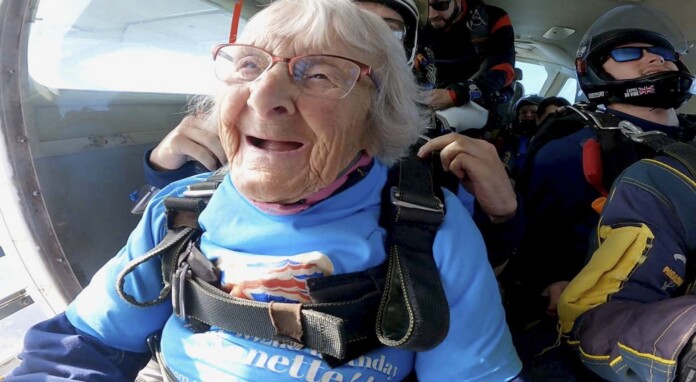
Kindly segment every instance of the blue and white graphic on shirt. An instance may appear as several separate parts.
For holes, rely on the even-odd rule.
[[[330,369],[318,354],[310,350],[299,350],[267,341],[219,330],[195,334],[172,314],[171,304],[167,302],[146,308],[133,307],[119,297],[115,288],[117,276],[129,261],[144,254],[164,237],[166,226],[162,202],[166,195],[181,195],[186,185],[207,178],[206,173],[170,185],[153,198],[138,226],[131,235],[125,247],[97,273],[90,284],[69,307],[66,314],[74,326],[113,347],[136,352],[147,352],[145,338],[162,328],[162,352],[167,364],[181,381],[399,381],[415,369],[421,381],[507,380],[516,375],[521,368],[506,325],[496,281],[487,261],[484,244],[469,214],[454,195],[445,190],[446,217],[436,236],[433,251],[450,307],[450,330],[444,341],[434,349],[417,353],[385,347],[379,348],[338,368]],[[298,255],[317,254],[327,257],[333,267],[332,274],[340,274],[368,269],[385,262],[385,231],[379,225],[381,191],[386,181],[386,166],[376,163],[365,178],[350,188],[325,200],[298,214],[285,216],[268,215],[258,209],[239,194],[227,176],[198,220],[204,232],[200,240],[200,250],[214,262],[233,251],[241,255],[263,254],[255,264],[280,264]],[[141,301],[154,300],[159,294],[162,284],[159,258],[141,265],[124,280],[125,291]],[[331,268],[317,258],[311,261],[326,273]],[[277,262],[270,261],[266,256],[275,257]]]
[[[288,303],[309,302],[310,300],[306,284],[307,279],[315,277],[325,277],[333,274],[333,264],[327,256],[319,252],[315,251],[279,259],[277,256],[268,256],[257,254],[244,254],[234,251],[217,251],[223,253],[213,253],[207,255],[217,259],[216,264],[221,272],[221,288],[235,297],[265,302],[271,301]]]

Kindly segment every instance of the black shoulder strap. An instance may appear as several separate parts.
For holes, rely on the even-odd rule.
[[[143,307],[155,305],[170,299],[170,294],[172,290],[172,279],[175,272],[182,261],[182,257],[191,252],[192,243],[196,241],[200,235],[200,228],[198,224],[198,217],[207,205],[208,201],[229,170],[229,165],[225,165],[216,171],[203,182],[191,184],[183,197],[167,197],[164,201],[167,224],[167,232],[163,240],[145,255],[131,260],[120,273],[117,278],[117,292],[121,298],[134,305]],[[124,290],[125,278],[140,265],[156,257],[161,257],[163,286],[158,297],[150,301],[138,301]],[[212,272],[209,266],[199,271],[204,274]],[[194,261],[195,264],[200,264],[200,261]]]
[[[383,192],[381,223],[388,233],[388,266],[386,283],[377,317],[377,337],[384,345],[416,351],[431,349],[444,339],[449,329],[449,308],[432,251],[435,236],[444,218],[444,198],[441,188],[433,182],[433,160],[422,160],[416,156],[416,148],[412,147],[410,154],[399,162],[390,172],[390,178]]]

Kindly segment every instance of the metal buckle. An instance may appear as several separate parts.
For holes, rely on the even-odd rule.
[[[183,196],[188,197],[193,197],[197,198],[204,197],[212,196],[214,194],[215,190],[216,189],[208,190],[194,190],[188,189],[183,192]]]
[[[628,121],[621,121],[618,126],[623,134],[634,142],[641,143],[645,141],[644,137],[648,136],[657,135],[665,135],[665,133],[661,131],[656,130],[648,131],[644,131],[639,127],[632,123]]]
[[[618,130],[625,136],[633,141],[638,143],[642,143],[646,140],[643,138],[647,136],[660,135],[666,135],[664,132],[656,130],[648,131],[644,131],[639,127],[628,121],[624,120],[619,122],[618,126],[609,126],[605,127],[600,125],[600,129],[605,130]]]
[[[430,207],[412,203],[401,199],[402,197],[398,190],[397,186],[392,186],[390,190],[390,200],[392,204],[398,207],[402,207],[415,209],[433,212],[444,213],[444,206],[441,200],[434,196],[432,197],[436,200],[438,207],[436,208]]]

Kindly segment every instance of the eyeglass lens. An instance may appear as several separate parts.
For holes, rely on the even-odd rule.
[[[447,10],[449,7],[451,0],[446,0],[442,1],[438,1],[430,3],[429,4],[430,7],[437,11],[441,12]]]
[[[289,67],[292,78],[305,94],[335,99],[343,97],[349,93],[359,78],[361,69],[357,64],[346,59],[323,55],[310,55],[291,59],[289,63]],[[256,47],[231,45],[222,47],[215,57],[215,69],[217,77],[228,84],[236,84],[254,81],[273,66],[274,61],[272,56],[267,52]]]
[[[621,47],[613,49],[610,53],[611,57],[617,62],[626,62],[638,60],[643,57],[643,52],[645,51],[659,56],[668,61],[678,61],[678,54],[670,49],[661,47]]]

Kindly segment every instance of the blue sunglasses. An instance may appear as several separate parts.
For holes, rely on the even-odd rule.
[[[617,62],[628,62],[642,59],[644,51],[660,56],[665,60],[675,62],[679,60],[679,54],[671,49],[660,47],[621,47],[613,49],[609,52],[609,56]]]

